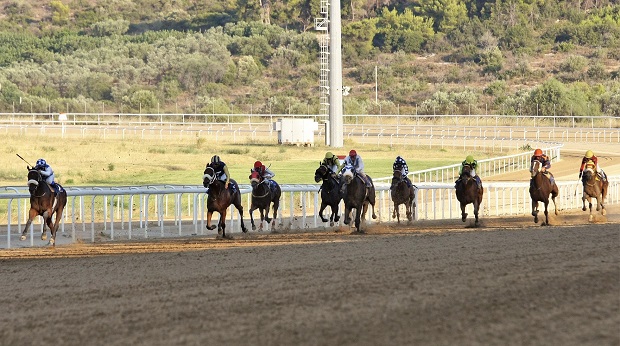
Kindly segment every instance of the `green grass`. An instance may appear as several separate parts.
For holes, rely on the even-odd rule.
[[[354,148],[364,159],[366,173],[374,178],[390,176],[394,159],[398,155],[404,157],[412,171],[459,163],[470,153],[457,149],[432,149],[411,147],[395,147],[359,144],[350,139],[345,140],[345,148],[330,148],[320,145],[313,147],[285,146],[252,140],[242,144],[232,144],[214,143],[208,138],[177,140],[130,140],[91,138],[93,139],[51,137],[55,149],[50,150],[50,138],[36,135],[5,136],[3,153],[0,157],[0,186],[24,185],[26,181],[26,164],[14,154],[19,154],[32,164],[41,156],[46,159],[54,169],[57,180],[66,186],[112,186],[166,184],[183,185],[200,185],[204,168],[212,156],[217,154],[227,163],[232,178],[241,183],[248,183],[249,171],[255,161],[260,160],[276,173],[275,180],[282,184],[314,183],[314,172],[327,150],[339,155],[344,155]],[[495,153],[473,152],[478,160],[499,155]]]

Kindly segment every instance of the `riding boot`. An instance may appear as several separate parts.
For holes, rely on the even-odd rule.
[[[207,188],[206,191],[207,194],[209,194],[209,188]]]
[[[456,180],[455,183],[455,189],[458,185],[458,183],[462,180],[460,178]]]
[[[482,187],[482,183],[481,180],[477,175],[475,178],[478,188],[479,189],[483,188]]]
[[[534,188],[533,179],[530,179],[530,188]]]

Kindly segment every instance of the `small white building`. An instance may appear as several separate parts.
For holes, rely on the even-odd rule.
[[[315,132],[318,131],[318,123],[312,119],[292,119],[286,118],[284,119],[279,119],[273,123],[273,129],[278,132],[278,144],[284,144],[310,146],[314,146],[314,140]]]

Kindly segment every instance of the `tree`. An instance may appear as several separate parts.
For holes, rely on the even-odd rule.
[[[52,23],[56,25],[64,25],[68,23],[70,14],[70,10],[69,6],[64,4],[58,0],[53,0],[50,2],[50,6],[52,9]]]

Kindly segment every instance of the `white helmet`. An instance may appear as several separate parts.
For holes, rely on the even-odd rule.
[[[36,161],[36,166],[45,166],[47,165],[46,161],[42,158],[41,158]]]

